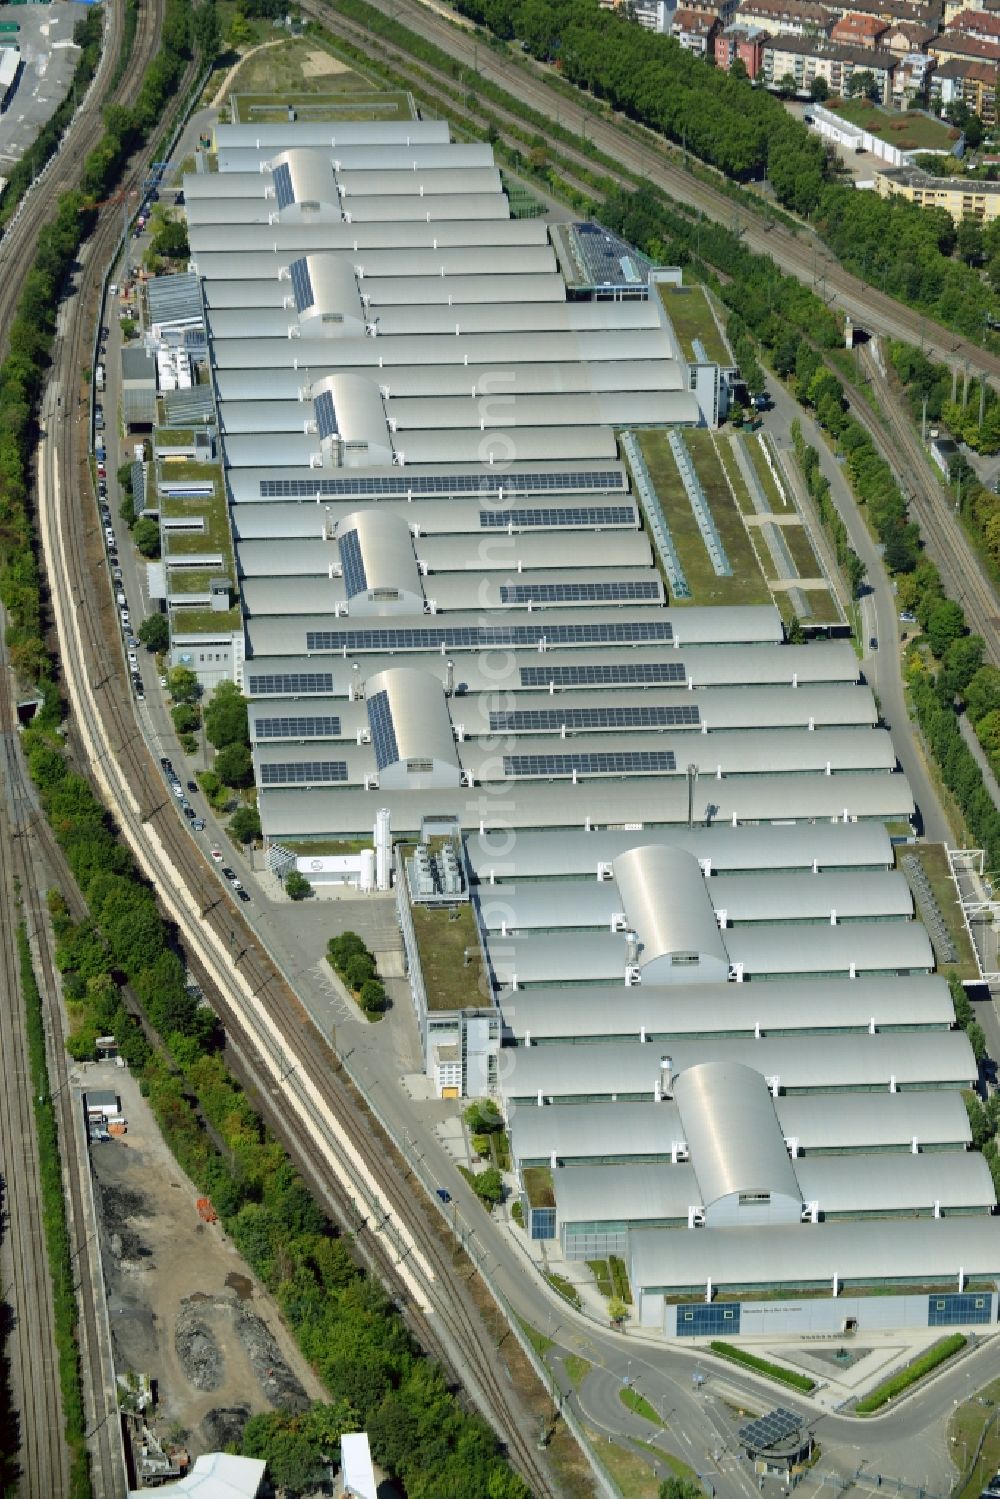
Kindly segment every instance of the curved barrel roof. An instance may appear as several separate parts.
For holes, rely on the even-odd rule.
[[[726,977],[730,961],[698,863],[692,854],[675,846],[647,844],[627,851],[613,860],[613,869],[627,922],[638,938],[638,962],[643,971],[660,959],[682,954],[697,954],[699,963],[706,963],[712,977]],[[649,974],[650,982],[656,982],[658,975]],[[692,978],[691,970],[683,970]]]
[[[801,1193],[766,1080],[761,1073],[739,1063],[715,1062],[693,1066],[680,1073],[674,1080],[674,1095],[704,1207],[724,1197],[740,1192],[768,1192],[801,1202]]]

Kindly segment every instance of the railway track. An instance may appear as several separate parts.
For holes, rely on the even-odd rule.
[[[845,270],[812,231],[804,227],[798,234],[743,207],[723,191],[695,178],[674,161],[662,137],[647,130],[644,142],[623,127],[570,102],[547,84],[541,65],[513,63],[469,33],[458,17],[451,21],[441,7],[416,0],[369,0],[373,7],[431,41],[471,71],[475,71],[551,121],[575,130],[630,172],[649,181],[673,198],[739,233],[748,247],[775,260],[781,269],[812,288],[822,282],[827,302],[835,303],[865,329],[923,345],[924,349],[946,363],[984,371],[994,385],[1000,389],[1000,358],[906,306]],[[347,36],[366,49],[393,45],[348,22],[322,0],[308,0],[302,7],[336,34]],[[592,170],[593,160],[558,141],[558,153]],[[397,48],[409,68],[435,74],[434,66]],[[453,97],[457,86],[454,78],[438,73]],[[488,101],[491,114],[498,108]]]
[[[87,334],[98,314],[100,279],[117,240],[118,224],[107,218],[97,225],[63,332],[56,341],[41,460],[46,480],[48,522],[42,528],[65,677],[76,712],[69,731],[80,764],[91,768],[105,799],[170,909],[169,892],[215,892],[198,919],[204,943],[188,943],[189,959],[211,993],[232,1045],[291,1150],[342,1220],[354,1229],[369,1264],[395,1288],[419,1341],[453,1370],[497,1428],[510,1457],[539,1497],[556,1493],[535,1445],[535,1433],[505,1374],[496,1344],[454,1259],[454,1247],[423,1197],[413,1193],[396,1150],[359,1103],[336,1058],[251,932],[178,817],[134,719],[88,465],[87,409],[79,394],[78,371],[86,362]],[[381,1212],[364,1211],[361,1224],[353,1194],[334,1184],[329,1162],[328,1115],[348,1139],[374,1189]],[[264,1014],[280,1031],[281,1070],[275,1073],[275,1041],[262,1031]],[[59,858],[49,828],[40,821],[36,833],[49,858]],[[422,1295],[414,1295],[413,1266],[421,1262],[431,1270]],[[299,1096],[301,1120],[287,1108],[287,1094]],[[275,1110],[275,1093],[285,1099],[279,1114]]]
[[[29,930],[38,929],[38,872],[27,853],[27,830],[38,811],[24,782],[9,674],[5,661],[0,666],[0,780],[3,784],[0,811],[0,971],[5,995],[3,1065],[0,1069],[0,1166],[4,1187],[4,1226],[0,1249],[5,1298],[12,1315],[5,1353],[10,1363],[10,1385],[18,1424],[16,1454],[19,1471],[18,1494],[33,1499],[57,1499],[68,1492],[69,1474],[63,1435],[63,1416],[55,1339],[52,1289],[42,1221],[42,1197],[25,1013],[20,980],[17,929],[23,914]]]
[[[78,186],[83,162],[104,135],[103,111],[107,104],[129,105],[135,101],[147,67],[157,51],[165,0],[139,0],[137,27],[129,62],[117,86],[106,97],[106,85],[117,61],[125,14],[125,0],[114,0],[101,59],[84,103],[78,109],[48,167],[43,183],[29,193],[0,241],[0,360],[5,356],[7,334],[13,320],[26,275],[30,271],[41,230],[53,216],[58,196]],[[126,192],[135,186],[136,176],[132,173],[125,185]]]
[[[986,659],[1000,666],[1000,620],[996,595],[933,474],[928,473],[928,464],[919,439],[872,355],[865,348],[862,358],[877,390],[889,429],[888,433],[861,394],[845,382],[853,412],[892,469],[908,496],[910,505],[930,555],[938,566],[947,594],[962,604],[972,629],[984,638]]]

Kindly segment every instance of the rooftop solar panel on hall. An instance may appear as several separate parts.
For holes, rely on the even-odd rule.
[[[638,774],[647,773],[670,772],[676,770],[676,758],[672,751],[601,751],[554,754],[524,754],[503,756],[503,774],[510,776],[571,776],[574,772],[584,775]]]
[[[784,1408],[780,1407],[740,1429],[738,1434],[741,1443],[754,1450],[769,1450],[793,1437],[801,1431],[803,1425],[802,1418]]]
[[[295,201],[289,166],[283,163],[275,167],[273,173],[276,200],[279,210],[288,207]]]
[[[622,580],[618,581],[588,582],[503,584],[500,588],[500,600],[502,604],[608,602],[639,601],[658,601],[662,595],[659,584],[652,580]]]
[[[315,303],[315,296],[306,259],[303,257],[292,262],[289,269],[297,311],[301,313]]]
[[[479,650],[495,647],[534,647],[544,640],[548,646],[567,646],[597,644],[628,644],[670,642],[673,638],[672,626],[668,621],[653,618],[648,621],[563,625],[557,624],[457,626],[449,627],[390,627],[306,632],[306,651],[340,650],[355,651],[435,650],[442,648]]]
[[[590,223],[573,225],[572,231],[575,247],[588,277],[594,285],[637,286],[646,284],[651,263],[623,241],[602,226]]]
[[[523,709],[491,712],[489,718],[490,732],[558,732],[561,728],[586,730],[620,728],[658,728],[668,726],[697,726],[700,722],[699,707],[685,704],[677,706],[658,705],[652,706],[637,705],[616,707]]]
[[[688,676],[682,662],[626,664],[616,663],[563,666],[553,665],[520,667],[520,684],[526,687],[549,686],[655,684],[669,682],[685,682]]]
[[[484,529],[505,529],[509,526],[518,527],[573,527],[635,526],[636,520],[635,506],[630,505],[613,506],[584,506],[559,509],[548,507],[499,508],[480,511],[479,526]]]
[[[444,495],[451,493],[527,493],[539,491],[594,492],[623,491],[626,486],[622,470],[580,470],[582,471],[511,474],[505,472],[437,475],[390,475],[297,479],[263,479],[259,481],[259,496],[264,499],[297,498],[362,498],[370,496]]]
[[[333,692],[333,673],[327,672],[253,674],[251,671],[248,675],[248,689],[251,695],[267,696],[289,694],[289,695]]]

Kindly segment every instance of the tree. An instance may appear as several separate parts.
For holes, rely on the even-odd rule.
[[[256,807],[245,804],[237,808],[229,822],[229,832],[242,843],[247,844],[260,839],[262,832],[259,812]]]
[[[826,78],[821,75],[817,75],[813,79],[810,85],[810,98],[815,102],[823,102],[829,97],[830,91]]]
[[[190,252],[187,231],[184,222],[177,220],[166,220],[151,241],[151,247],[154,253],[172,259],[188,259]]]
[[[847,93],[849,97],[861,97],[876,101],[880,98],[880,89],[874,73],[868,69],[854,71],[847,85]]]
[[[290,1495],[297,1495],[312,1490],[322,1477],[321,1455],[301,1426],[300,1419],[284,1411],[273,1411],[252,1416],[244,1428],[242,1445],[244,1456],[266,1459],[270,1481]]]
[[[211,64],[217,57],[221,49],[222,40],[215,2],[204,3],[195,8],[193,20],[196,40],[203,64]]]
[[[171,711],[171,719],[178,734],[190,734],[198,727],[200,720],[199,710],[196,705],[186,702],[182,702],[175,705]]]
[[[312,894],[312,885],[298,870],[292,870],[285,879],[285,890],[292,901],[300,901]]]
[[[157,522],[148,517],[143,516],[136,522],[132,533],[135,544],[140,553],[147,558],[157,558],[160,554],[160,531]]]
[[[354,953],[348,958],[344,967],[344,974],[349,984],[354,990],[359,991],[364,984],[375,977],[376,967],[374,960],[367,951]]]
[[[143,621],[138,630],[138,638],[147,648],[150,652],[157,653],[165,651],[169,645],[169,627],[167,616],[161,613],[157,613],[149,616]]]
[[[366,945],[356,932],[349,930],[329,940],[327,946],[327,955],[332,965],[341,970],[345,969],[350,958],[357,954],[364,954],[368,952]]]
[[[201,689],[196,675],[191,669],[181,666],[176,666],[167,673],[167,684],[169,693],[174,702],[194,702],[200,694]]]
[[[959,603],[949,599],[943,599],[931,611],[925,628],[934,655],[939,659],[944,657],[949,647],[966,632],[964,613]]]
[[[474,1176],[472,1185],[477,1196],[486,1206],[491,1208],[501,1202],[503,1197],[503,1185],[501,1173],[496,1167],[490,1167]]]
[[[627,1319],[628,1313],[627,1305],[621,1297],[613,1296],[607,1302],[609,1319],[613,1326],[619,1326]]]
[[[251,753],[248,747],[242,744],[229,744],[219,751],[215,759],[215,770],[224,784],[236,788],[249,787],[253,782],[253,766]]]
[[[791,73],[785,73],[777,80],[777,89],[780,97],[784,99],[789,99],[794,97],[797,91],[796,81],[794,77]]]
[[[970,266],[980,266],[984,260],[983,231],[980,221],[968,215],[961,219],[956,231],[956,252],[961,260]]]
[[[364,981],[360,987],[358,998],[361,1008],[367,1013],[372,1014],[381,1012],[385,1005],[385,990],[382,984],[375,978],[369,978]]]
[[[985,665],[980,667],[965,688],[964,697],[968,717],[975,724],[992,712],[1000,709],[1000,668],[990,665]],[[31,770],[34,776],[34,765]]]
[[[691,1480],[675,1476],[670,1476],[662,1483],[659,1490],[659,1499],[704,1499],[703,1492],[699,1484]]]
[[[130,530],[134,526],[136,519],[135,507],[133,497],[130,490],[124,496],[119,507],[119,517],[126,525]]]
[[[231,681],[224,681],[217,686],[205,708],[205,725],[207,738],[218,751],[231,744],[249,745],[247,702],[237,685]]]
[[[497,1132],[503,1128],[503,1117],[493,1104],[489,1100],[472,1102],[465,1110],[463,1116],[470,1131],[475,1134],[487,1134]]]
[[[786,635],[788,643],[793,644],[802,644],[805,640],[805,635],[802,624],[798,617],[793,615],[787,627]]]

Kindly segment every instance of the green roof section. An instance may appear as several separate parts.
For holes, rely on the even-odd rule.
[[[684,357],[689,362],[702,362],[702,357],[694,346],[696,341],[700,344],[708,361],[728,367],[734,363],[715,317],[706,290],[698,284],[677,287],[660,281],[655,281],[655,290],[672,324]]]

